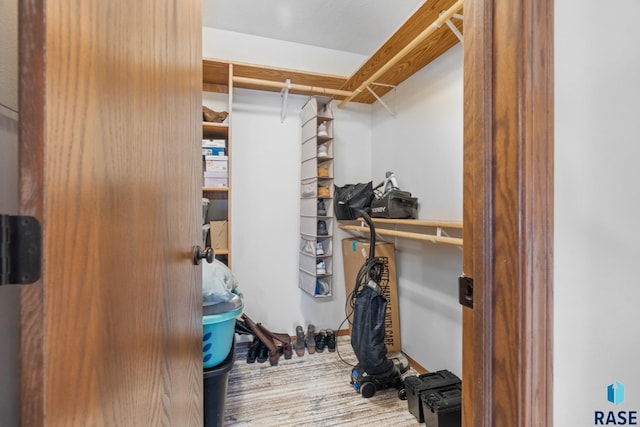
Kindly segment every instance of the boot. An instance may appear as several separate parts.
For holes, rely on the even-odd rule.
[[[254,337],[253,341],[248,350],[247,355],[247,363],[255,363],[257,357],[261,342],[260,341],[257,337]]]
[[[282,351],[286,360],[291,359],[293,352],[291,342],[291,338],[288,334],[282,333],[276,333],[272,332],[267,329],[259,322],[256,326],[261,329],[264,334],[272,339],[280,342],[281,344]]]
[[[264,345],[268,351],[268,355],[271,366],[277,366],[279,357],[279,352],[272,339],[264,333],[262,329],[257,326],[247,315],[243,313],[241,317],[247,326],[253,333]]]

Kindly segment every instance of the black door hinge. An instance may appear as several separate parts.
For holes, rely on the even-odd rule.
[[[29,216],[0,215],[0,285],[9,284],[27,284],[35,282],[40,278],[41,270],[41,228],[37,219]]]
[[[473,278],[468,277],[463,274],[458,278],[459,282],[459,303],[464,306],[471,308],[473,308]]]

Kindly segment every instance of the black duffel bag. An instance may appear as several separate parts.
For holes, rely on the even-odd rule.
[[[371,210],[370,217],[375,218],[408,219],[413,219],[417,218],[418,203],[418,198],[412,197],[410,192],[399,190],[392,190],[380,198],[375,198],[371,203]]]
[[[352,220],[356,219],[360,216],[359,209],[362,209],[368,212],[371,206],[374,195],[372,182],[367,183],[349,184],[341,187],[334,185],[334,212],[337,220]]]

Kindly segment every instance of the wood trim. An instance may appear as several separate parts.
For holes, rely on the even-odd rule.
[[[463,217],[463,273],[474,278],[474,309],[463,307],[463,392],[462,425],[466,427],[492,427],[492,369],[491,358],[492,338],[491,320],[493,313],[491,304],[492,284],[490,260],[484,254],[492,254],[491,227],[491,192],[492,170],[491,166],[492,116],[491,81],[492,61],[485,61],[492,49],[492,37],[487,29],[493,26],[491,0],[468,2],[465,8],[464,79],[464,108]]]
[[[463,426],[552,426],[552,342],[553,174],[553,0],[475,0],[465,8],[465,100],[464,225],[464,273],[474,278],[474,309],[464,308],[463,402]]]
[[[232,127],[231,127],[233,116],[233,93],[234,85],[233,78],[235,71],[234,64],[229,63],[228,66],[228,110],[229,114],[228,119],[227,145],[228,163],[228,189],[232,189],[232,166],[233,160]],[[227,218],[228,222],[227,237],[227,266],[232,269],[232,224],[231,220],[232,216],[232,208],[231,191],[227,191],[226,195],[227,199]]]
[[[32,215],[40,221],[44,234],[47,229],[44,214],[43,193],[45,102],[45,0],[26,0],[19,2],[18,16],[19,42],[18,48],[19,80],[19,98],[20,112],[19,129],[20,213],[24,215]],[[44,346],[46,326],[43,317],[45,292],[43,277],[35,283],[21,288],[20,297],[21,308],[20,321],[21,334],[20,351],[20,421],[22,426],[43,426],[45,421],[45,387]],[[41,277],[45,276],[46,264],[43,258],[43,269]],[[47,239],[43,234],[43,242]]]

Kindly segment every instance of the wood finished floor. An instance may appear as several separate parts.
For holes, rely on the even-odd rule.
[[[353,366],[356,362],[348,336],[337,337],[339,352],[325,352],[297,357],[294,353],[290,361],[281,357],[277,366],[270,366],[269,362],[248,364],[246,360],[247,346],[239,346],[236,350],[236,360],[229,374],[224,422],[225,426],[407,426],[420,425],[408,409],[407,401],[399,400],[395,388],[379,391],[371,399],[364,399],[355,391],[350,383],[351,366],[340,359],[339,355]],[[415,370],[411,369],[404,375],[416,375]]]

